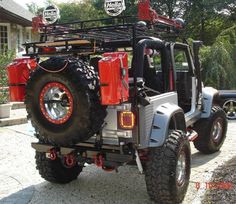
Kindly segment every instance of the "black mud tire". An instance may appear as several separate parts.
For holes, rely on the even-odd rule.
[[[70,168],[66,168],[62,163],[60,159],[58,158],[55,160],[50,160],[50,159],[46,157],[46,153],[42,152],[37,152],[36,150],[36,157],[35,155],[36,163],[36,168],[41,176],[41,177],[50,182],[55,183],[65,184],[77,179],[78,176],[81,172],[83,168],[82,166],[78,166],[78,165],[75,166]]]
[[[173,204],[180,203],[184,199],[189,183],[190,175],[191,151],[189,142],[185,134],[181,131],[176,130],[174,131],[170,131],[169,136],[166,141],[162,147],[150,148],[148,159],[145,170],[145,176],[147,191],[150,197],[155,203],[166,204]],[[180,155],[186,155],[182,158],[184,158],[185,164],[183,177],[180,184],[179,180],[175,177],[177,177],[177,166]]]
[[[226,115],[222,108],[218,106],[213,106],[211,112],[210,117],[205,119],[200,119],[194,126],[194,130],[198,133],[198,137],[194,140],[194,145],[196,149],[205,154],[210,154],[219,151],[225,140],[227,131],[227,124],[228,124],[227,120]],[[220,131],[219,136],[215,137],[214,138],[214,128],[218,128],[219,129],[215,129],[215,131]]]
[[[32,124],[36,131],[36,135],[40,141],[59,146],[70,146],[88,139],[100,130],[106,115],[106,108],[100,104],[99,93],[99,79],[93,68],[81,60],[74,58],[68,59],[67,68],[58,73],[47,72],[40,68],[37,68],[31,75],[26,88],[26,98],[25,102],[28,115],[28,119],[30,119]],[[73,99],[73,110],[71,115],[65,123],[59,124],[55,124],[48,120],[42,112],[39,99],[40,98],[40,94],[44,87],[49,83],[53,83],[56,82],[62,84],[69,90]],[[41,63],[41,66],[51,71],[57,70],[64,66],[65,66],[66,60],[61,58],[51,58]]]

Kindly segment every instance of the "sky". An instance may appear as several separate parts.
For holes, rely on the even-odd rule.
[[[14,0],[15,2],[24,7],[27,8],[26,3],[29,3],[34,2],[38,4],[40,6],[44,6],[45,4],[44,5],[45,0]],[[68,2],[72,0],[56,0],[56,2],[60,3],[64,2]]]

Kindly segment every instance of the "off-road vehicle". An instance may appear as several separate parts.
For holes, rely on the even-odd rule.
[[[179,19],[172,20],[157,14],[151,9],[149,0],[139,2],[139,12],[137,17],[130,17],[122,16],[96,20],[79,21],[71,23],[44,25],[39,26],[40,30],[40,42],[25,43],[27,56],[37,59],[37,68],[33,71],[27,82],[25,102],[29,118],[36,131],[36,135],[39,141],[31,145],[36,151],[36,160],[37,168],[42,177],[48,181],[58,183],[67,183],[77,178],[86,164],[94,164],[106,171],[117,170],[120,166],[136,162],[140,172],[145,174],[147,191],[151,199],[159,203],[178,203],[183,200],[187,190],[190,176],[191,155],[189,141],[193,141],[196,148],[200,151],[207,154],[217,152],[225,140],[227,128],[227,122],[225,112],[219,106],[219,94],[216,89],[209,87],[204,87],[201,77],[201,71],[198,52],[202,43],[194,40],[192,49],[186,42],[176,42],[176,36],[184,26]]]

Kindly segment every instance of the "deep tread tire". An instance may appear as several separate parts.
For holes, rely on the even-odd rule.
[[[194,145],[196,149],[205,154],[210,154],[219,151],[225,140],[227,131],[227,124],[228,124],[225,112],[224,113],[223,109],[218,106],[216,106],[212,107],[210,118],[202,119],[195,124],[194,129],[198,134],[198,137],[194,141]],[[213,128],[214,122],[219,119],[222,121],[222,133],[219,139],[219,141],[215,142],[214,141],[212,135]]]
[[[148,161],[146,164],[145,177],[146,181],[147,191],[150,197],[155,203],[166,204],[174,204],[179,203],[183,200],[187,190],[189,182],[190,174],[190,159],[191,155],[190,144],[184,132],[175,130],[177,131],[171,131],[166,141],[162,147],[154,148],[150,148],[149,156]],[[176,168],[179,156],[182,151],[186,154],[185,158],[186,164],[184,181],[182,185],[178,185],[176,177]]]
[[[92,67],[87,63],[75,58],[69,58],[66,69],[58,73],[53,73],[47,72],[40,68],[37,68],[32,74],[28,82],[26,89],[26,109],[28,113],[28,120],[29,118],[36,131],[36,135],[40,141],[60,146],[70,146],[88,139],[100,130],[106,115],[106,107],[100,104],[99,95],[99,78]],[[68,121],[62,124],[56,124],[52,123],[43,115],[39,105],[39,98],[41,90],[49,83],[56,82],[63,84],[71,93],[73,100],[73,111]],[[51,58],[41,63],[41,66],[51,71],[57,70],[65,65],[65,59],[61,58]]]
[[[81,173],[82,169],[82,167],[77,165],[71,168],[67,168],[64,166],[63,165],[60,159],[57,159],[53,161],[47,158],[45,153],[39,152],[36,151],[36,157],[35,155],[36,163],[36,168],[39,172],[40,175],[46,180],[53,183],[58,183],[65,184],[77,179],[78,175]]]

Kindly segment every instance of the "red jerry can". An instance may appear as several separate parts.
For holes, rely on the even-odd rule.
[[[128,101],[129,95],[128,73],[128,54],[125,52],[115,52],[113,53],[107,53],[103,54],[103,58],[99,62],[99,69],[100,83],[101,99],[101,103],[104,105],[117,105],[123,102]]]
[[[10,101],[13,102],[23,102],[25,98],[25,87],[27,82],[29,78],[30,72],[36,68],[37,64],[35,59],[25,58],[16,58],[12,63],[7,66],[8,79],[10,95]]]

